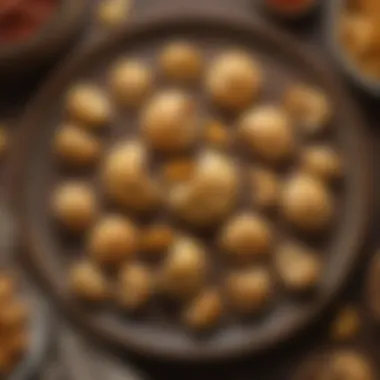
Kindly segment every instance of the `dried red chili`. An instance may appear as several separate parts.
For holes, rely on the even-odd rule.
[[[49,20],[56,8],[59,0],[0,0],[0,44],[7,44],[17,42],[21,42],[34,36]]]

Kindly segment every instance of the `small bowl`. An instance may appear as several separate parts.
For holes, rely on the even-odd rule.
[[[339,36],[337,26],[337,22],[347,0],[326,1],[327,27],[327,40],[330,52],[337,63],[340,65],[344,72],[354,85],[366,93],[374,97],[380,97],[380,82],[370,78],[356,65],[342,45],[339,40]]]
[[[85,24],[85,17],[90,3],[86,0],[58,0],[57,8],[54,12],[50,19],[42,29],[29,39],[25,41],[12,43],[0,47],[0,80],[7,80],[30,73],[53,62],[65,49],[66,50]]]

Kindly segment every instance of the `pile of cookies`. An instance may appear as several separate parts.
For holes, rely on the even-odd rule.
[[[255,57],[243,49],[229,49],[206,59],[201,49],[189,41],[174,41],[161,49],[154,65],[131,57],[121,58],[108,68],[106,85],[87,81],[78,83],[69,89],[65,102],[65,118],[52,141],[57,164],[72,176],[57,185],[52,195],[52,214],[66,240],[70,235],[77,239],[84,254],[73,265],[68,276],[69,286],[77,297],[91,303],[114,303],[130,314],[147,310],[152,299],[163,300],[162,307],[169,302],[177,305],[179,318],[188,327],[195,330],[210,329],[233,314],[245,317],[269,311],[281,291],[295,296],[315,290],[323,273],[324,257],[308,242],[310,237],[324,237],[332,225],[336,213],[334,187],[344,171],[339,155],[323,136],[332,119],[332,104],[320,89],[301,83],[283,89],[283,98],[271,103],[264,103],[260,97],[266,85],[265,69]],[[135,125],[119,125],[125,110],[134,115]]]
[[[16,278],[3,270],[0,273],[0,358],[0,377],[5,376],[9,374],[13,371],[28,348],[29,342],[29,330],[28,326],[29,318],[29,313],[28,308],[24,301],[20,298]]]

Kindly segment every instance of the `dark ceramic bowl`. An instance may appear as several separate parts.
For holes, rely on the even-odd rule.
[[[23,76],[28,73],[32,73],[51,63],[62,53],[68,48],[70,44],[78,34],[85,23],[84,23],[88,8],[88,0],[60,0],[58,7],[54,14],[41,31],[25,42],[13,43],[0,46],[0,79],[7,79],[19,76]]]
[[[347,1],[348,0],[336,0],[332,1],[327,1],[325,6],[326,8],[327,30],[326,37],[329,49],[336,62],[337,62],[354,85],[366,93],[376,97],[380,97],[380,80],[378,81],[365,75],[350,57],[348,52],[343,47],[339,40],[338,27],[338,19]]]
[[[84,52],[69,59],[43,88],[32,103],[20,122],[20,133],[12,159],[11,188],[14,208],[20,228],[20,240],[24,248],[25,258],[51,292],[55,300],[68,315],[93,335],[108,343],[134,351],[143,356],[151,356],[163,359],[187,361],[200,361],[231,358],[267,349],[292,337],[318,318],[346,283],[360,253],[359,249],[365,237],[371,204],[369,174],[365,129],[352,101],[335,74],[304,47],[288,36],[247,19],[224,13],[218,15],[204,12],[183,15],[159,15],[139,20],[116,32]],[[109,309],[95,311],[87,308],[74,297],[67,286],[66,269],[74,257],[67,254],[67,247],[52,226],[49,202],[52,186],[63,177],[57,172],[51,142],[62,115],[65,94],[70,84],[80,79],[99,80],[111,61],[123,54],[144,58],[152,62],[158,49],[172,38],[185,38],[195,42],[203,49],[206,59],[210,59],[215,53],[232,46],[242,46],[262,60],[268,82],[265,100],[279,99],[285,86],[300,80],[315,84],[329,94],[335,112],[328,141],[339,147],[347,171],[340,196],[339,217],[331,235],[323,248],[326,260],[326,271],[315,295],[306,301],[285,297],[262,319],[245,323],[234,322],[221,328],[206,339],[199,339],[188,333],[167,315],[152,309],[144,319],[125,318]],[[137,122],[125,114],[122,120],[118,117],[109,139],[120,139],[120,133],[134,133]]]

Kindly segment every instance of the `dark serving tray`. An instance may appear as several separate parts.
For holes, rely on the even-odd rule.
[[[344,90],[334,74],[310,54],[306,48],[280,32],[224,14],[192,13],[185,15],[166,17],[151,17],[128,25],[126,29],[116,32],[82,54],[69,59],[43,88],[29,107],[20,124],[20,132],[12,159],[11,191],[25,257],[32,265],[59,306],[77,323],[103,341],[135,352],[144,356],[185,361],[201,361],[236,357],[270,348],[300,332],[313,321],[318,318],[344,285],[357,261],[359,249],[364,240],[371,209],[371,188],[367,156],[367,145],[364,137],[363,124],[350,97]],[[67,289],[64,269],[70,260],[62,251],[59,240],[50,225],[48,199],[52,184],[57,179],[50,142],[58,124],[64,92],[70,83],[79,78],[97,76],[100,68],[116,55],[126,53],[149,58],[158,47],[173,37],[186,37],[198,43],[207,52],[235,45],[243,46],[263,60],[268,79],[273,82],[270,93],[263,95],[270,99],[280,96],[276,91],[280,84],[301,80],[315,84],[325,90],[332,100],[335,112],[330,139],[339,147],[347,171],[342,192],[340,215],[332,237],[325,248],[327,267],[315,297],[309,302],[285,299],[264,319],[258,323],[238,324],[221,329],[207,339],[199,340],[161,318],[151,322],[119,318],[111,313],[99,313],[87,309],[77,302]]]

